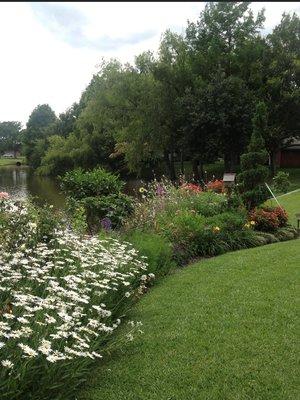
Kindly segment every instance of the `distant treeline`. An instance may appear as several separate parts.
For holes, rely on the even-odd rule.
[[[277,150],[300,132],[300,18],[295,14],[283,14],[280,23],[268,35],[262,34],[265,17],[262,9],[255,18],[248,2],[208,2],[196,22],[188,22],[183,36],[167,30],[162,36],[157,56],[148,51],[136,56],[134,65],[128,64],[123,65],[117,60],[103,61],[98,72],[83,93],[79,102],[74,104],[57,118],[48,105],[39,105],[34,109],[22,134],[23,149],[29,163],[42,174],[57,175],[78,166],[88,169],[98,165],[120,172],[143,175],[163,164],[170,178],[175,178],[175,162],[191,161],[196,178],[201,175],[203,164],[223,158],[227,171],[235,169],[250,139],[255,105],[259,102],[264,102],[267,110],[267,127],[264,137],[272,168]]]

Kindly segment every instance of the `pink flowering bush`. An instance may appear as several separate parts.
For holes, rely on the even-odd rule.
[[[0,192],[0,200],[3,199],[9,199],[9,194],[6,192]]]

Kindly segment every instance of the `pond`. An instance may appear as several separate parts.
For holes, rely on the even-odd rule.
[[[41,205],[47,203],[52,205],[58,209],[63,208],[65,201],[65,197],[61,192],[59,188],[59,184],[54,178],[42,177],[35,175],[33,170],[26,166],[7,165],[9,166],[0,166],[0,191],[7,191],[13,199],[25,199],[32,196],[34,202]]]
[[[48,203],[52,205],[57,209],[62,209],[65,204],[65,195],[60,191],[59,183],[55,178],[37,176],[31,168],[26,166],[7,165],[9,166],[0,166],[0,192],[3,191],[8,192],[13,199],[24,199],[31,197],[35,203],[40,205]],[[135,190],[140,186],[140,180],[127,180],[124,192],[128,194],[134,195]]]

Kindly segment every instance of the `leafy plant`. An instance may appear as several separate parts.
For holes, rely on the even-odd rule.
[[[273,177],[273,181],[274,189],[280,192],[286,193],[288,190],[291,184],[289,180],[289,173],[282,171],[280,171]]]
[[[106,171],[102,168],[98,168],[91,171],[85,171],[79,168],[66,173],[62,180],[62,188],[68,196],[67,205],[67,209],[74,226],[82,230],[87,226],[90,232],[95,232],[104,227],[102,222],[104,218],[111,224],[112,228],[119,228],[122,224],[124,220],[133,210],[132,198],[120,192],[124,185],[118,176]]]
[[[90,171],[85,171],[81,168],[76,169],[68,172],[62,177],[61,181],[61,185],[64,192],[68,195],[75,199],[82,199],[87,197],[100,196],[105,196],[120,193],[125,183],[121,181],[118,176],[107,171],[102,168],[97,168]]]

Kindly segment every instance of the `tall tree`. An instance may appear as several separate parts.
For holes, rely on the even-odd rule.
[[[47,148],[47,137],[52,133],[48,130],[54,126],[57,119],[55,113],[48,104],[43,104],[37,106],[30,115],[27,123],[23,141],[24,145],[25,155],[29,164],[35,168],[37,168],[40,164],[41,159],[45,152]]]
[[[268,107],[269,113],[269,128],[265,138],[268,151],[270,155],[271,165],[271,171],[274,176],[275,164],[274,160],[276,153],[282,146],[288,145],[292,138],[300,137],[300,35],[300,19],[295,13],[291,15],[284,13],[281,20],[280,24],[276,26],[271,34],[267,37],[269,48],[269,62],[268,67],[265,72],[266,74],[263,96]]]
[[[186,31],[187,41],[188,42],[194,70],[197,74],[201,74],[205,79],[209,79],[219,71],[224,72],[226,77],[236,73],[240,69],[237,60],[237,55],[240,49],[248,42],[258,37],[261,28],[265,19],[263,9],[259,13],[255,19],[250,8],[250,2],[211,2],[206,4],[205,8],[201,13],[197,23],[188,22],[188,26]]]
[[[3,121],[1,122],[0,123],[0,154],[8,150],[10,150],[14,152],[16,152],[19,147],[21,139],[20,135],[21,131],[21,123],[16,121]]]

